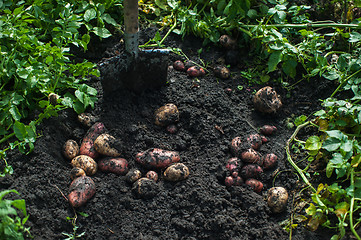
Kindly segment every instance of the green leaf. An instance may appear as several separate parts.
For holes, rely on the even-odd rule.
[[[322,148],[330,152],[336,151],[340,146],[341,145],[341,141],[339,139],[335,138],[327,138],[323,143],[323,144]]]
[[[86,11],[84,14],[84,19],[87,23],[88,22],[96,17],[97,14],[95,9],[92,8],[87,10]]]
[[[339,130],[329,130],[331,131],[326,131],[326,132],[329,136],[329,137],[333,138],[340,139],[340,140],[346,136]]]
[[[311,151],[316,151],[320,149],[322,145],[322,142],[321,142],[319,137],[317,136],[313,136],[309,137],[306,141],[305,145],[305,149]]]
[[[350,38],[347,40],[352,43],[357,42],[359,42],[361,39],[361,34],[355,31],[354,31],[350,33]]]
[[[13,126],[14,131],[15,135],[18,139],[22,141],[23,140],[26,138],[27,134],[27,132],[24,124],[20,122],[16,121]]]
[[[276,70],[278,63],[281,62],[282,58],[282,52],[280,51],[275,51],[277,52],[273,52],[270,56],[268,62],[268,72],[272,72],[272,71]]]
[[[113,35],[109,32],[109,30],[108,29],[100,27],[94,27],[92,31],[94,33],[98,36],[102,38],[107,38]]]
[[[23,118],[22,117],[17,107],[15,106],[11,106],[11,109],[10,107],[9,112],[15,121],[19,121]]]
[[[292,78],[295,78],[296,74],[296,68],[298,64],[296,60],[292,59],[288,59],[287,61],[283,62],[282,66],[282,70],[285,71],[283,72]]]
[[[326,167],[326,175],[329,179],[330,178],[332,174],[334,169],[334,165],[330,162],[329,161]]]

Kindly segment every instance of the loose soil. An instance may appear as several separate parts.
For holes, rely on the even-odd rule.
[[[161,176],[157,183],[160,190],[157,195],[151,198],[138,198],[131,190],[132,186],[125,181],[125,177],[109,173],[98,172],[91,178],[95,181],[97,190],[95,196],[84,206],[76,210],[77,216],[76,224],[78,233],[85,233],[81,239],[244,239],[289,239],[289,235],[279,223],[288,220],[293,212],[294,194],[304,187],[285,157],[285,145],[294,130],[286,128],[287,118],[303,114],[307,116],[321,107],[319,99],[327,98],[334,89],[329,82],[320,81],[303,82],[288,92],[277,84],[269,83],[281,96],[284,105],[278,113],[270,115],[261,114],[254,109],[252,99],[254,92],[264,86],[248,85],[246,80],[239,75],[240,71],[245,70],[242,62],[247,55],[239,56],[243,60],[237,65],[232,65],[232,78],[225,80],[217,79],[210,71],[205,77],[190,79],[185,73],[176,71],[171,66],[173,61],[180,58],[176,54],[171,54],[168,61],[169,66],[167,84],[157,89],[146,89],[137,93],[124,89],[105,95],[102,88],[101,79],[92,78],[89,83],[99,91],[99,101],[90,112],[104,123],[110,134],[122,140],[124,144],[121,157],[127,159],[131,168],[138,168],[145,174],[145,170],[135,162],[135,155],[139,152],[154,147],[171,150],[180,151],[181,161],[191,169],[189,178],[179,182],[165,182]],[[27,225],[31,230],[34,239],[65,239],[64,233],[73,233],[73,227],[67,217],[74,217],[74,211],[66,199],[71,181],[69,175],[71,168],[70,163],[62,155],[62,144],[69,139],[73,139],[80,143],[87,130],[77,119],[77,114],[70,110],[60,112],[59,117],[46,120],[37,130],[41,135],[36,144],[35,149],[30,155],[22,155],[16,152],[9,152],[8,163],[14,167],[14,174],[0,179],[0,189],[16,189],[26,202],[27,210],[30,216]],[[231,156],[229,149],[230,141],[237,136],[246,137],[265,124],[274,125],[279,129],[260,150],[260,154],[275,153],[279,158],[278,166],[265,172],[262,178],[265,187],[261,193],[255,193],[250,187],[242,186],[227,187],[224,185],[225,163]],[[179,109],[180,119],[177,124],[178,130],[174,135],[154,124],[154,111],[167,103],[174,103]],[[279,214],[271,214],[265,200],[267,189],[273,186],[283,186],[288,190],[290,196],[286,210]],[[77,58],[86,58],[98,63],[103,58],[113,57],[122,46],[116,43],[120,40],[115,38],[94,45],[96,50],[85,55],[77,54]],[[201,46],[201,41],[195,38],[180,39],[175,36],[170,36],[165,45],[180,48],[193,60],[200,63],[197,51]],[[330,239],[331,233],[323,230],[312,232],[303,228],[301,223],[293,232],[293,239]],[[225,55],[225,51],[216,46],[206,48],[200,56],[204,62],[214,64]],[[142,32],[142,39],[146,39],[154,34],[154,28]],[[87,213],[86,218],[78,213]],[[163,170],[158,170],[160,177]],[[225,91],[228,87],[233,91]]]

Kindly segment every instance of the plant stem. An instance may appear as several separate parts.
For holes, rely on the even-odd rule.
[[[354,195],[353,195],[350,202],[350,211],[349,215],[350,221],[350,229],[354,235],[358,240],[361,240],[360,236],[357,233],[354,227],[353,220],[353,211],[355,200],[355,199]],[[351,183],[351,185],[354,191],[354,169],[351,169],[350,179]]]
[[[359,70],[349,76],[340,82],[340,83],[333,93],[330,96],[331,99],[340,89],[344,84],[346,82],[350,79],[356,75],[361,72],[361,69],[359,69]]]
[[[287,159],[290,164],[291,164],[301,177],[304,182],[311,188],[313,192],[316,192],[316,189],[312,186],[303,172],[292,159],[289,148],[290,144],[295,138],[300,130],[305,127],[311,123],[311,121],[308,121],[298,126],[294,132],[288,140],[287,139],[285,150],[286,148]]]
[[[305,24],[266,24],[261,26],[269,28],[273,27],[280,28],[296,28],[300,29],[307,28],[315,28],[319,27],[332,28],[346,28],[361,29],[361,25],[355,24],[348,24],[330,23],[309,23]],[[249,28],[251,28],[259,26],[260,25],[250,24],[240,24],[240,27]]]
[[[0,140],[0,144],[4,142],[15,135],[14,131],[13,133],[10,134],[6,136]]]

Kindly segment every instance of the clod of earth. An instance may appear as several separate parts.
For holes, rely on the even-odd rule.
[[[267,195],[267,203],[270,209],[273,213],[279,213],[283,211],[284,211],[287,205],[288,197],[288,193],[286,189],[282,187],[274,187],[270,189],[269,188]]]
[[[82,169],[84,170],[86,174],[90,176],[95,174],[97,171],[97,164],[94,160],[94,159],[86,155],[80,155],[76,157],[71,161],[71,165],[74,167],[77,167]]]
[[[126,159],[122,158],[118,158],[108,157],[110,158],[105,158],[98,161],[98,169],[102,171],[102,172],[106,172],[113,173],[119,175],[126,175],[128,172],[128,162]]]
[[[121,155],[120,151],[122,144],[122,142],[114,137],[106,133],[103,133],[96,138],[94,142],[94,147],[97,152],[104,156],[117,157]]]
[[[133,183],[132,190],[135,194],[137,196],[141,198],[151,198],[158,194],[159,190],[159,187],[157,183],[156,182],[145,177],[139,179]]]
[[[176,125],[175,124],[171,124],[167,126],[166,129],[169,133],[174,134],[176,133],[178,129]]]
[[[169,103],[165,105],[156,110],[154,114],[155,118],[155,124],[159,126],[166,126],[174,123],[179,121],[179,113],[178,109],[176,105],[171,103]]]
[[[82,176],[73,180],[70,186],[70,192],[68,196],[68,199],[71,205],[75,208],[77,208],[83,206],[86,202],[92,198],[96,191],[95,183],[94,182],[90,177],[86,176]]]
[[[79,155],[79,150],[80,152],[79,146],[75,140],[71,140],[71,139],[65,142],[63,146],[63,154],[66,159],[71,160],[78,155]]]
[[[164,173],[164,179],[168,181],[180,181],[186,179],[189,175],[189,170],[187,166],[185,164],[181,163],[175,163],[167,168]]]
[[[141,152],[136,155],[136,160],[137,162],[145,167],[150,168],[165,168],[172,164],[177,162],[180,160],[180,156],[178,152],[177,151],[173,151],[165,150],[157,148],[153,148],[145,151]]]
[[[280,97],[277,93],[272,87],[267,86],[257,91],[253,98],[253,102],[255,107],[259,112],[266,113],[276,113],[282,105],[282,103]]]

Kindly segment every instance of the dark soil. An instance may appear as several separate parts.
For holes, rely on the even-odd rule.
[[[131,190],[133,186],[125,181],[125,177],[109,173],[97,172],[93,177],[97,190],[95,196],[84,206],[76,210],[77,214],[76,226],[78,234],[85,233],[81,239],[249,239],[289,239],[289,234],[280,226],[281,222],[289,219],[293,209],[292,201],[295,194],[303,186],[285,157],[285,145],[294,130],[286,127],[287,119],[291,116],[308,115],[320,108],[320,99],[328,97],[334,88],[326,82],[319,81],[302,83],[289,93],[277,84],[269,83],[281,96],[284,105],[276,114],[264,115],[253,109],[252,98],[254,91],[264,86],[250,86],[238,73],[243,69],[241,63],[232,67],[232,77],[227,80],[217,79],[210,71],[206,76],[196,79],[189,78],[185,73],[176,71],[170,66],[168,70],[168,83],[159,89],[150,89],[137,93],[124,89],[119,89],[111,94],[104,95],[100,79],[91,79],[90,84],[99,90],[99,100],[94,109],[88,111],[102,121],[110,133],[124,143],[121,157],[127,159],[131,168],[138,168],[145,174],[146,170],[135,162],[135,156],[138,152],[155,147],[170,150],[180,151],[181,161],[190,168],[190,178],[177,182],[166,182],[162,177],[162,170],[157,170],[160,177],[157,183],[159,190],[158,194],[150,198],[138,198]],[[34,239],[65,239],[64,233],[73,233],[73,227],[67,217],[74,217],[74,211],[66,199],[71,181],[69,175],[71,168],[70,163],[62,156],[62,146],[66,140],[73,139],[80,143],[87,130],[77,119],[77,114],[70,110],[60,113],[59,117],[46,120],[37,131],[42,135],[37,142],[34,151],[28,155],[22,155],[16,152],[9,153],[8,162],[14,169],[14,174],[0,179],[0,189],[16,189],[26,202],[27,210],[30,216],[27,225],[30,229]],[[237,136],[246,137],[264,124],[274,125],[279,129],[260,150],[260,154],[275,153],[279,159],[278,166],[265,172],[261,179],[265,186],[261,193],[255,193],[250,187],[244,186],[226,187],[224,183],[225,163],[231,157],[229,146],[232,139]],[[167,103],[174,103],[179,109],[180,119],[177,124],[178,130],[174,135],[154,124],[154,111]],[[283,213],[272,215],[265,200],[267,190],[274,185],[286,187],[290,196],[287,208]],[[199,62],[197,51],[201,46],[199,39],[189,38],[182,41],[171,35],[166,44],[173,47],[179,47],[193,60]],[[293,239],[330,239],[330,232],[323,231],[311,232],[302,227],[306,223],[301,223],[293,232]],[[201,56],[204,61],[213,64],[226,53],[216,46],[204,50]],[[92,60],[100,61],[100,57],[111,57],[120,46],[111,41],[107,42],[109,49],[98,48],[98,52],[88,54],[99,57]],[[176,54],[171,54],[168,63],[169,67],[178,57]],[[145,31],[144,36],[152,35],[153,31]],[[78,213],[87,213],[87,218]],[[244,86],[240,91],[237,86]],[[225,91],[228,87],[233,91]]]

